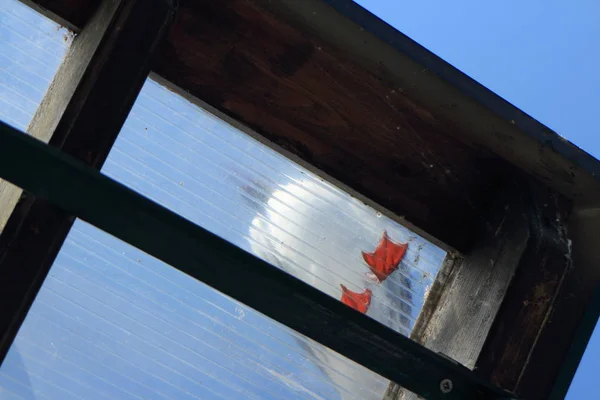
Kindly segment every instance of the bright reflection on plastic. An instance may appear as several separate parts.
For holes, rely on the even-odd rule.
[[[150,79],[145,85],[110,155],[103,172],[213,232],[338,299],[342,299],[344,286],[364,303],[368,297],[367,315],[406,335],[410,332],[418,315],[429,287],[433,282],[445,256],[445,252],[327,182],[220,119],[181,98]],[[394,247],[407,246],[400,257],[391,257]],[[386,237],[389,244],[381,248]]]
[[[1,398],[49,399],[95,398],[188,399],[382,399],[389,381],[253,311],[168,266],[81,222],[76,223],[0,371]],[[444,258],[445,252],[218,118],[149,80],[145,85],[105,165],[103,172],[180,214],[401,333],[409,335]]]
[[[202,226],[351,306],[405,335],[409,334],[445,256],[445,252],[332,185],[211,114],[195,106],[149,79],[138,99],[103,170],[107,174]],[[308,346],[296,336],[295,340],[310,364],[319,368],[322,380],[333,383],[340,398],[354,398],[354,393],[361,393],[360,399],[382,399],[387,384],[386,380],[353,364],[319,345]],[[293,382],[314,392],[321,383],[313,375]],[[269,373],[285,383],[288,370],[281,366]],[[264,328],[272,331],[281,329],[265,323]]]

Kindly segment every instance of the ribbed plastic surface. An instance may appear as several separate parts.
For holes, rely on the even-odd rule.
[[[271,320],[219,293],[173,268],[78,220],[58,257],[10,351],[0,373],[0,385],[24,398],[85,399],[380,399],[387,386],[387,381]],[[361,385],[357,385],[356,377],[361,377]]]
[[[14,0],[0,0],[0,119],[20,129],[25,130],[42,99],[67,50],[72,38],[70,32],[32,10],[18,1]]]
[[[428,289],[433,282],[446,253],[400,225],[220,119],[148,79],[110,155],[103,172],[224,238],[339,299],[342,295],[341,284],[357,294],[369,289],[372,294],[366,314],[406,335],[410,332],[421,308]],[[393,242],[409,245],[399,265],[383,282],[378,283],[363,254],[375,252],[385,232]]]
[[[73,228],[0,371],[0,399],[377,399],[381,399],[390,382],[164,264],[78,220]],[[410,332],[446,253],[423,239],[238,130],[149,80],[141,93],[105,165],[103,172],[241,247],[341,300],[343,284],[348,289],[346,303],[362,309],[367,315],[406,335]],[[43,87],[30,76],[22,76],[23,86],[12,86],[23,96],[27,84],[39,89],[28,112],[11,122],[16,113],[3,110],[2,118],[23,129],[27,125],[51,78],[51,73]],[[32,14],[23,18],[34,26],[40,20]],[[15,49],[0,56],[10,60]],[[4,62],[0,78],[7,82]],[[36,62],[21,61],[31,70]],[[8,18],[2,9],[2,28]],[[32,13],[21,6],[13,9]],[[368,304],[363,301],[369,292]]]

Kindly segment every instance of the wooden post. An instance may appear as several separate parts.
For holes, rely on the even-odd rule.
[[[469,368],[473,369],[500,307],[519,261],[523,254],[530,236],[526,212],[527,196],[523,189],[527,187],[526,179],[516,179],[499,186],[494,201],[484,213],[483,223],[478,228],[477,240],[472,250],[465,254],[457,256],[447,274],[444,284],[435,292],[436,298],[429,298],[427,307],[433,309],[428,315],[422,314],[411,335],[413,340],[436,352],[440,353]],[[416,399],[414,394],[406,392],[393,382],[385,395],[385,399]],[[515,171],[515,177],[520,175]]]
[[[173,18],[175,8],[171,0],[105,0],[75,40],[27,130],[35,137],[43,140],[98,169],[102,166],[150,70],[152,59]],[[5,225],[0,238],[0,338],[0,361],[4,358],[22,322],[71,226],[73,218],[57,208],[39,199],[22,194],[16,187],[5,185],[0,209],[12,209],[17,199],[21,199]]]
[[[528,213],[530,236],[525,251],[519,261],[518,268],[476,365],[477,371],[494,382],[526,399],[545,399],[549,397],[559,373],[584,312],[593,288],[590,284],[598,281],[592,278],[586,283],[583,278],[584,268],[573,268],[571,240],[567,234],[567,223],[572,205],[559,195],[545,188],[538,187],[531,191],[531,206]]]
[[[565,228],[567,215],[572,205],[561,196],[539,184],[524,178],[518,179],[499,190],[497,200],[487,213],[486,223],[481,228],[477,244],[452,271],[430,317],[414,330],[412,338],[433,351],[441,353],[478,373],[484,378],[490,378],[495,384],[524,398],[547,398],[528,391],[519,390],[523,384],[533,389],[540,380],[521,381],[522,375],[530,370],[530,354],[535,352],[536,342],[547,323],[548,315],[570,268],[570,248]],[[391,384],[385,399],[415,399],[415,395],[407,393],[397,385]],[[560,351],[568,350],[568,342],[561,344]],[[543,390],[550,391],[553,385],[546,384]],[[567,342],[572,336],[565,335]]]

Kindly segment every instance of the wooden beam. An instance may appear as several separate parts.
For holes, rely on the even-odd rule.
[[[173,5],[168,0],[106,0],[75,40],[27,130],[35,137],[49,141],[52,146],[57,147],[95,168],[101,167],[129,112],[149,72],[155,50],[165,34],[174,13]],[[71,226],[73,218],[43,200],[24,195],[15,209],[0,236],[0,308],[3,312],[0,318],[0,361],[4,357]],[[11,197],[16,200],[21,194],[17,193]],[[1,209],[12,205],[2,203]],[[31,164],[32,169],[42,168]]]
[[[493,192],[495,176],[503,170],[503,163],[488,152],[461,143],[448,133],[455,128],[403,93],[403,88],[363,67],[338,49],[287,22],[259,1],[227,0],[219,1],[184,1],[180,3],[178,18],[161,50],[161,59],[154,71],[170,82],[248,126],[275,144],[291,152],[316,168],[406,219],[410,223],[445,243],[462,250],[471,244],[473,230],[467,228],[479,222],[479,206]],[[457,231],[454,226],[466,227]]]
[[[175,23],[162,47],[154,72],[171,83],[253,129],[271,142],[298,156],[307,163],[405,219],[409,226],[418,228],[418,232],[461,250],[468,248],[474,238],[471,226],[480,223],[479,206],[493,194],[495,176],[504,172],[504,163],[492,154],[478,147],[466,145],[455,138],[457,127],[450,121],[443,119],[406,94],[403,85],[363,66],[341,49],[289,22],[268,2],[237,0],[183,0]],[[458,231],[452,227],[458,225],[466,228]],[[79,8],[73,1],[68,8]]]
[[[442,354],[471,369],[475,366],[489,333],[498,314],[510,283],[530,241],[530,226],[527,212],[530,206],[529,186],[531,182],[525,176],[518,180],[519,172],[515,171],[514,179],[504,182],[499,188],[501,194],[490,205],[486,211],[486,221],[478,233],[478,239],[470,252],[454,260],[454,266],[447,274],[446,283],[439,289],[436,301],[428,306],[433,309],[429,316],[419,321],[411,335],[415,341],[434,351]],[[415,395],[405,392],[400,386],[391,383],[385,398],[390,400],[401,399],[416,399]]]
[[[0,175],[32,193],[48,200],[65,210],[187,274],[383,376],[395,381],[429,399],[509,399],[513,397],[510,393],[488,385],[469,370],[440,356],[280,269],[252,255],[212,233],[59,151],[28,136],[20,134],[5,124],[0,124]],[[32,167],[32,163],[40,167],[41,173]]]
[[[446,288],[444,294],[438,302],[435,312],[426,325],[414,332],[415,339],[435,351],[440,352],[470,368],[474,367],[518,264],[528,243],[530,233],[524,208],[523,199],[519,199],[520,187],[515,183],[504,187],[505,196],[497,199],[489,211],[486,225],[481,228],[478,240],[473,248],[453,271],[451,281]]]
[[[172,30],[155,70],[169,82],[249,126],[265,137],[287,149],[315,167],[402,217],[420,233],[463,251],[468,249],[481,222],[481,209],[494,197],[495,179],[507,177],[506,160],[587,208],[600,202],[600,185],[593,175],[600,176],[600,165],[594,159],[350,0],[197,1],[185,0],[181,2],[181,13]],[[77,0],[62,0],[54,12],[65,17],[82,13],[85,6]],[[34,0],[47,7],[57,0]]]
[[[515,170],[506,166],[512,164],[548,187],[573,202],[573,211],[567,221],[574,266],[556,287],[559,268],[533,276],[521,265],[512,286],[529,290],[509,290],[504,308],[514,311],[539,283],[557,298],[539,303],[534,312],[547,317],[544,323],[534,319],[539,338],[531,343],[530,327],[503,326],[501,322],[512,319],[511,312],[501,311],[480,359],[481,369],[525,393],[532,393],[539,378],[546,389],[559,368],[595,287],[600,283],[600,232],[597,228],[600,221],[600,162],[581,150],[349,0],[198,1],[186,0],[155,70],[190,97],[203,99],[229,116],[252,127],[262,135],[401,216],[441,240],[464,252],[466,262],[453,268],[466,279],[478,283],[485,276],[471,260],[486,247],[477,236],[486,230],[488,204],[498,196],[497,182],[512,178]],[[94,0],[25,0],[38,4],[79,28],[85,24],[85,16]],[[510,347],[521,378],[504,372],[509,363],[496,355]],[[453,355],[471,365],[473,361],[473,349]],[[496,270],[503,280],[495,285],[508,288],[507,271]],[[534,243],[536,237],[528,216],[528,243]],[[477,347],[481,345],[482,334],[491,322],[477,331]],[[449,317],[433,312],[429,315],[440,323]],[[451,338],[446,350],[453,354],[456,340]],[[529,366],[520,365],[528,351]],[[459,284],[450,275],[449,284]]]
[[[583,243],[598,238],[598,232],[593,233],[586,238],[568,235],[568,224],[571,205],[559,196],[542,187],[532,192],[532,208],[530,213],[531,239],[518,267],[518,273],[514,278],[477,364],[478,372],[506,388],[515,391],[525,398],[546,398],[550,396],[572,343],[575,339],[578,327],[583,320],[585,310],[598,286],[598,272],[593,276],[583,263],[574,266],[572,239],[578,239]]]
[[[20,1],[44,15],[54,20],[64,26],[76,32],[80,32],[92,17],[101,4],[102,0],[20,0]]]
[[[129,32],[123,33],[117,31],[132,24],[123,17],[120,21],[115,17],[118,7],[124,7],[114,0],[107,0],[90,22],[90,26],[76,37],[48,89],[47,93],[27,129],[28,133],[41,140],[59,147],[92,165],[101,165],[116,137],[114,134],[108,141],[102,132],[109,131],[117,133],[148,73],[147,69],[140,69],[137,65],[149,66],[151,55],[155,52],[156,42],[152,35],[136,37]],[[0,233],[3,228],[21,193],[19,189],[5,182],[0,181]],[[148,23],[155,25],[161,8],[148,14]],[[86,132],[86,134],[72,135],[70,141],[64,142],[74,131]],[[105,60],[114,55],[121,57],[105,64]],[[116,97],[123,96],[123,101],[111,102],[112,96]],[[105,117],[107,112],[114,113],[114,117]],[[152,54],[144,54],[150,47]],[[165,28],[161,28],[161,35],[164,35]],[[110,82],[106,77],[111,77]]]
[[[352,0],[281,0],[269,2],[279,15],[287,14],[291,22],[295,21],[308,31],[335,44],[348,55],[377,74],[403,84],[406,94],[442,119],[447,119],[460,129],[447,131],[458,134],[457,139],[489,150],[570,199],[589,205],[600,201],[600,163],[595,158],[459,70],[384,21],[385,16],[377,17]]]
[[[548,377],[556,378],[552,399],[562,399],[565,395],[575,371],[574,365],[578,364],[577,353],[577,347],[581,347],[587,344],[585,333],[585,325],[589,316],[584,314],[584,310],[589,310],[593,314],[593,309],[598,307],[598,293],[600,289],[600,253],[598,244],[600,240],[600,205],[593,207],[584,207],[576,204],[568,221],[567,231],[571,241],[571,251],[573,266],[565,278],[563,286],[553,306],[546,325],[540,335],[537,347],[536,353],[532,354],[533,365],[540,365],[539,370],[541,375],[546,374],[544,383],[549,384]],[[524,377],[528,378],[536,370],[530,369]],[[567,354],[564,343],[569,343],[571,348]],[[529,384],[533,386],[537,376],[533,376]],[[592,336],[590,330],[587,337]],[[556,373],[559,367],[561,372]],[[584,353],[580,352],[579,357]]]
[[[519,397],[529,399],[548,398],[552,392],[565,395],[574,370],[555,389],[555,382],[564,374],[563,367],[584,317],[584,313],[598,287],[600,272],[589,268],[598,259],[582,260],[583,249],[573,249],[571,245],[586,247],[600,239],[597,227],[593,232],[585,231],[592,226],[590,218],[597,214],[574,212],[579,215],[572,216],[573,205],[571,201],[542,185],[531,180],[514,183],[514,187],[506,187],[505,191],[513,200],[500,200],[492,210],[489,229],[480,234],[481,240],[452,273],[451,281],[443,290],[432,317],[413,332],[413,338],[427,347],[450,357]],[[387,399],[415,399],[413,395],[392,384],[387,394]],[[593,255],[589,248],[585,252]],[[573,261],[580,264],[574,267]]]

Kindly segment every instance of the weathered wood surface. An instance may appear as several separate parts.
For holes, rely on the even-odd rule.
[[[0,179],[0,233],[3,231],[6,224],[18,201],[21,194],[21,190],[8,182]]]
[[[524,214],[522,204],[516,201],[499,204],[491,217],[490,225],[480,232],[480,238],[461,264],[455,268],[452,278],[427,325],[415,333],[415,338],[429,348],[442,353],[468,367],[473,368],[485,341],[517,265],[526,247],[529,236],[527,218]]]
[[[73,109],[83,104],[81,100],[85,98],[89,89],[79,84],[87,70],[88,72],[87,80],[91,81],[95,78],[94,74],[90,74],[88,67],[102,37],[97,33],[103,31],[103,25],[108,23],[106,19],[108,17],[110,22],[110,15],[96,16],[90,23],[90,29],[83,32],[74,41],[48,89],[48,93],[42,101],[27,129],[28,133],[40,140],[45,142],[49,141],[63,115],[68,108]],[[2,232],[22,193],[20,189],[0,179],[0,233]],[[58,11],[66,9],[69,3],[65,1],[48,1],[43,11],[54,9]],[[69,18],[85,18],[81,20],[87,22],[90,16],[79,15],[84,11],[74,7],[74,13],[65,16]],[[112,14],[117,6],[117,2],[113,2],[99,10],[102,13]],[[71,129],[63,125],[62,131]],[[97,7],[91,7],[92,11]]]
[[[537,183],[515,181],[515,187],[505,187],[505,192],[514,199],[500,200],[490,211],[489,226],[479,235],[481,239],[460,265],[454,268],[450,282],[445,286],[432,316],[413,333],[413,339],[433,350],[444,354],[477,372],[481,376],[524,399],[541,399],[549,397],[593,291],[597,287],[598,277],[584,281],[592,276],[582,268],[573,268],[571,241],[567,233],[567,223],[572,206],[570,201]],[[414,395],[392,384],[385,399],[416,399]],[[583,243],[600,234],[587,232],[588,238],[578,237]]]
[[[583,282],[582,269],[573,267],[571,240],[567,232],[567,221],[572,206],[569,202],[543,188],[537,188],[531,192],[532,198],[529,215],[531,237],[503,303],[498,316],[477,363],[477,372],[526,399],[545,399],[549,396],[584,313],[590,294],[590,282]]]
[[[161,51],[161,62],[156,65],[155,72],[195,96],[246,124],[268,139],[407,220],[447,244],[463,249],[470,243],[470,229],[456,231],[456,225],[469,226],[478,218],[478,207],[493,189],[494,176],[502,163],[487,152],[464,145],[447,133],[454,127],[407,97],[393,82],[381,79],[324,42],[286,23],[262,7],[259,2],[232,0],[218,2],[204,1],[181,1],[177,19]]]
[[[552,365],[550,374],[556,377],[553,383],[553,388],[548,400],[564,400],[566,397],[574,377],[581,364],[584,355],[600,318],[600,287],[596,287],[592,299],[586,304],[579,304],[578,310],[585,308],[585,312],[578,327],[573,340],[571,341],[568,352],[562,360],[558,374],[555,372],[557,365],[555,359],[550,360]],[[553,312],[549,321],[548,328],[557,325],[552,319],[555,314],[559,314],[565,310],[569,311],[576,307],[578,302],[572,299],[566,306],[565,302],[557,301],[557,305],[558,313]],[[565,289],[570,290],[569,284],[570,278],[565,283]],[[548,375],[547,371],[542,371],[543,376]],[[566,292],[570,294],[570,298],[576,297],[572,293]],[[552,334],[549,328],[547,333]]]
[[[102,0],[20,0],[24,3],[41,13],[51,18],[72,30],[79,32],[92,17],[99,6]]]
[[[27,129],[28,133],[37,138],[58,147],[93,165],[101,165],[116,137],[107,140],[104,131],[118,132],[148,74],[148,69],[138,69],[137,64],[149,65],[150,61],[146,49],[156,49],[156,41],[152,34],[135,36],[130,32],[120,32],[115,29],[131,28],[132,23],[126,17],[112,18],[119,7],[119,1],[107,0],[90,22],[88,27],[78,35],[69,49],[48,90]],[[21,190],[0,179],[0,233],[21,195]],[[146,16],[138,22],[153,27],[160,23],[160,8]],[[81,135],[73,135],[67,143],[66,139],[73,132],[86,132]],[[120,58],[112,58],[110,62],[105,62],[109,55],[115,55]],[[110,35],[102,36],[104,31],[112,31]],[[154,1],[147,6],[158,3]],[[165,7],[169,2],[164,0]],[[127,11],[119,14],[126,15]]]
[[[542,125],[348,0],[277,0],[266,2],[255,0],[182,0],[180,13],[155,69],[165,79],[225,112],[353,189],[403,217],[422,232],[460,250],[468,249],[475,229],[468,224],[479,219],[479,207],[485,206],[497,175],[507,174],[504,165],[491,154],[498,154],[565,195],[588,206],[600,200],[600,187],[591,174],[597,169],[586,155]],[[41,5],[65,17],[82,14],[89,3],[72,0],[35,0]]]
[[[167,1],[160,0],[107,0],[74,42],[27,130],[34,136],[43,140],[96,168],[101,167],[129,112],[149,72],[152,58],[172,19],[174,11]],[[25,195],[17,205],[0,237],[0,308],[2,312],[0,319],[0,361],[4,357],[71,226],[73,219],[61,210],[42,200]]]
[[[449,361],[323,292],[229,242],[61,152],[0,123],[0,176],[53,203],[70,213],[229,296],[390,380],[396,381],[430,400],[511,399],[511,394],[489,385],[466,368]],[[445,379],[452,381],[452,390],[446,394],[440,388],[440,382]],[[29,160],[35,160],[42,168],[39,172],[29,168]]]
[[[327,0],[336,10],[317,0],[274,0],[269,2],[232,0],[198,1],[186,0],[155,70],[165,78],[240,121],[356,190],[370,197],[460,250],[468,249],[485,220],[483,216],[490,198],[496,197],[497,179],[511,178],[513,171],[491,154],[496,154],[573,201],[575,209],[569,220],[569,234],[573,240],[573,273],[565,276],[564,283],[537,343],[547,342],[558,346],[553,351],[537,346],[531,357],[548,352],[553,359],[550,363],[539,362],[538,369],[547,372],[544,382],[551,380],[569,336],[574,330],[595,286],[600,280],[596,267],[600,262],[598,218],[600,206],[600,186],[595,176],[600,176],[600,163],[553,132],[389,27],[365,13],[357,13],[351,1]],[[76,0],[34,0],[41,5],[56,5],[53,12],[66,19],[71,15],[84,15],[91,2]],[[519,386],[535,385],[536,379],[528,378],[533,368],[523,371]],[[364,29],[341,15],[340,11],[365,25]],[[561,343],[551,338],[561,336]]]
[[[530,231],[527,212],[529,203],[526,180],[515,179],[500,186],[502,194],[487,209],[486,222],[480,229],[476,243],[469,253],[456,260],[446,283],[441,288],[433,311],[429,317],[416,326],[411,336],[414,340],[432,350],[441,353],[467,367],[473,369],[496,317],[515,271],[529,243]],[[416,399],[413,394],[405,392],[399,386],[392,383],[386,394],[386,399]]]
[[[407,96],[400,85],[376,71],[371,71],[354,60],[345,52],[289,23],[267,7],[267,2],[239,0],[183,0],[175,22],[164,45],[154,71],[163,78],[252,128],[266,138],[387,209],[401,216],[424,232],[455,248],[465,250],[473,240],[470,229],[455,230],[455,226],[469,226],[479,221],[478,207],[493,193],[495,176],[502,173],[503,163],[489,152],[460,142],[453,124]]]

